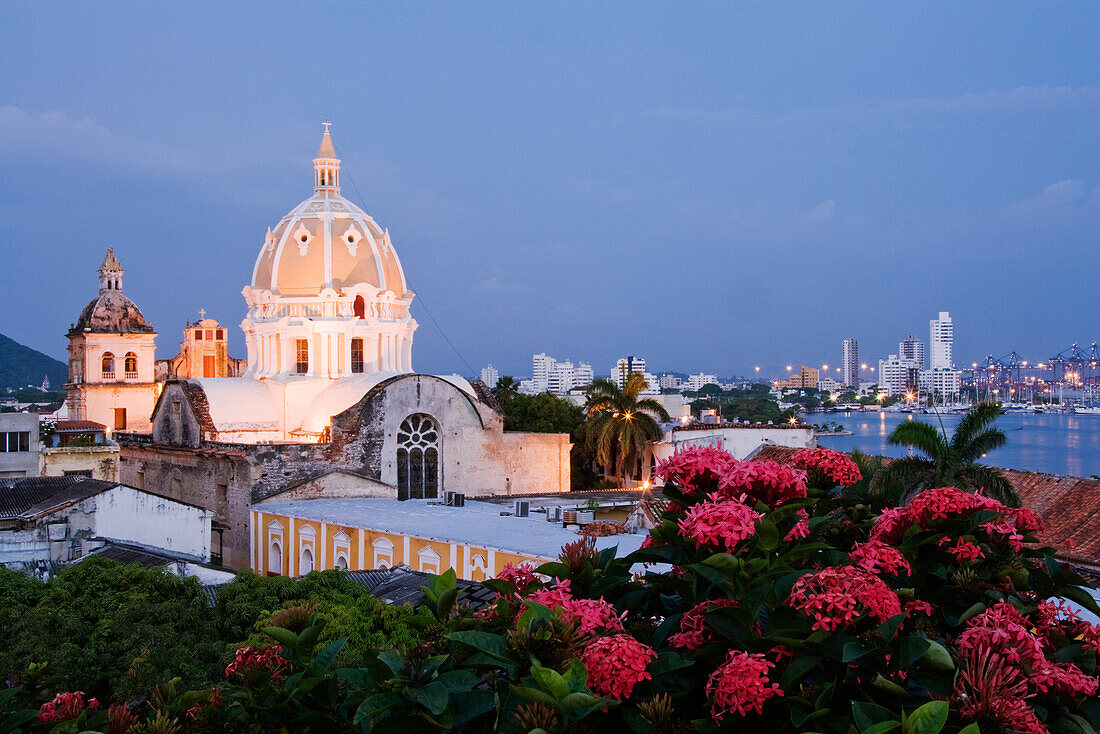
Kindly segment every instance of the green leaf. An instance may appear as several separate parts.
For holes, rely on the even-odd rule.
[[[408,689],[411,697],[429,710],[432,714],[436,716],[440,714],[446,709],[449,697],[449,694],[445,685],[437,681],[433,682],[419,688]]]
[[[764,518],[756,524],[756,536],[760,549],[766,552],[772,551],[779,545],[780,537],[778,529],[775,524]]]
[[[496,702],[496,694],[492,691],[471,690],[451,693],[448,709],[451,714],[451,726],[457,729],[477,717],[495,708]]]
[[[498,660],[512,662],[507,650],[507,640],[503,636],[482,631],[470,630],[453,632],[447,635],[448,639],[469,646]]]
[[[910,636],[902,638],[898,641],[895,647],[896,655],[894,662],[899,666],[903,668],[922,658],[930,648],[930,640],[920,637]]]
[[[39,713],[37,710],[27,710],[14,713],[10,715],[0,723],[0,733],[6,734],[9,732],[13,732],[20,728],[22,725],[35,719]]]
[[[570,694],[570,687],[561,674],[551,669],[542,667],[534,664],[531,669],[531,673],[536,682],[543,690],[548,692],[559,700]]]
[[[444,621],[448,619],[458,597],[458,590],[455,588],[448,588],[441,592],[436,603],[436,609],[437,617],[440,621]],[[449,572],[454,570],[449,568]]]
[[[851,641],[844,645],[842,653],[841,661],[845,663],[850,663],[874,651],[873,647],[859,641]]]
[[[899,685],[887,679],[880,675],[876,675],[872,682],[872,686],[886,692],[895,695],[906,697],[910,696],[909,692]]]
[[[265,627],[262,631],[282,645],[290,649],[294,649],[298,646],[299,636],[289,630],[278,627]]]
[[[570,578],[572,572],[568,565],[560,562],[547,562],[535,569],[536,573],[561,579]]]
[[[981,734],[979,725],[976,723],[971,723],[959,731],[958,734]]]
[[[904,728],[905,734],[939,734],[947,722],[949,710],[949,705],[947,701],[932,701],[923,705],[907,716]]]
[[[983,602],[977,602],[967,609],[959,618],[959,624],[963,624],[973,617],[985,611],[987,607]]]
[[[477,685],[480,681],[480,677],[471,671],[463,669],[455,669],[440,674],[435,680],[444,685],[448,691],[452,693],[466,689],[470,689]]]
[[[795,684],[799,682],[802,678],[817,666],[824,659],[819,656],[803,656],[796,659],[788,665],[779,678],[779,685],[786,691],[792,690]]]
[[[397,693],[388,692],[374,695],[369,697],[363,701],[357,709],[353,718],[353,723],[358,724],[364,720],[370,720],[377,715],[399,704],[405,703],[405,698]]]
[[[563,678],[572,692],[576,692],[585,690],[588,678],[588,672],[585,666],[578,658],[574,657],[571,661],[568,670],[563,674]]]
[[[875,724],[865,729],[861,730],[861,734],[884,734],[900,727],[901,723],[896,720],[892,720]]]
[[[929,639],[929,647],[925,654],[920,658],[920,662],[930,668],[943,671],[952,670],[956,667],[948,650],[940,643]]]
[[[1060,594],[1079,604],[1094,614],[1100,615],[1100,606],[1097,605],[1096,601],[1088,592],[1081,588],[1076,586],[1066,586],[1060,590]]]
[[[294,646],[296,654],[302,657],[307,657],[315,645],[324,626],[323,622],[308,625],[298,636],[296,645]]]
[[[378,660],[385,664],[391,671],[395,675],[399,675],[402,669],[406,666],[407,662],[404,656],[403,656],[395,650],[385,650],[377,655]]]
[[[658,654],[657,658],[647,666],[647,671],[655,678],[666,673],[692,666],[695,661],[683,657],[674,651],[666,651]]]
[[[878,631],[881,636],[886,640],[891,640],[895,635],[897,630],[907,617],[907,613],[903,612],[890,618],[879,626]]]
[[[701,563],[715,569],[726,575],[731,576],[738,575],[741,569],[741,561],[728,553],[715,553]]]
[[[603,699],[588,693],[580,692],[573,692],[562,698],[559,705],[565,713],[570,713],[584,706],[588,706],[601,703]]]
[[[853,701],[852,705],[853,717],[857,726],[862,731],[868,730],[871,726],[885,722],[892,722],[898,725],[897,716],[894,712],[874,703],[859,701]]]

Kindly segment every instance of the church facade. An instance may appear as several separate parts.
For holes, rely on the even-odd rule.
[[[414,298],[388,231],[340,193],[340,163],[327,128],[314,165],[314,194],[290,211],[265,236],[243,296],[248,310],[241,324],[248,350],[247,369],[240,377],[188,375],[188,379],[167,379],[152,408],[147,437],[128,436],[122,447],[121,481],[215,510],[215,547],[230,567],[249,566],[250,505],[285,492],[325,486],[346,496],[433,499],[450,490],[473,496],[570,490],[570,436],[503,431],[503,413],[486,385],[454,375],[421,375],[412,370],[412,342],[417,323],[409,311]]]

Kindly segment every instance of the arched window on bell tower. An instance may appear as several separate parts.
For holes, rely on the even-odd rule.
[[[339,172],[340,160],[336,155],[329,130],[330,123],[326,122],[321,144],[317,156],[314,160],[315,172],[315,193],[336,194],[340,193],[339,182]]]

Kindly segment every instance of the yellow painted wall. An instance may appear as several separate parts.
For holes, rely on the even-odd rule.
[[[412,535],[345,526],[252,510],[252,567],[258,574],[299,576],[310,570],[330,570],[346,562],[349,571],[367,570],[405,565],[417,571],[440,573],[453,568],[460,579],[480,581],[497,576],[506,565],[528,562],[537,565],[552,559],[500,550],[490,547],[426,538]]]

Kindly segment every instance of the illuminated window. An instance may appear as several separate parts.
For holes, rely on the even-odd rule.
[[[296,339],[296,374],[307,374],[309,367],[309,352],[307,339]]]
[[[351,373],[362,373],[364,370],[364,342],[362,338],[353,338],[351,341]]]
[[[124,367],[125,377],[128,379],[137,379],[137,358],[136,354],[132,352],[128,352],[124,358]]]
[[[114,355],[110,352],[106,352],[102,355],[101,364],[101,370],[103,379],[113,379],[115,375],[115,364]]]

